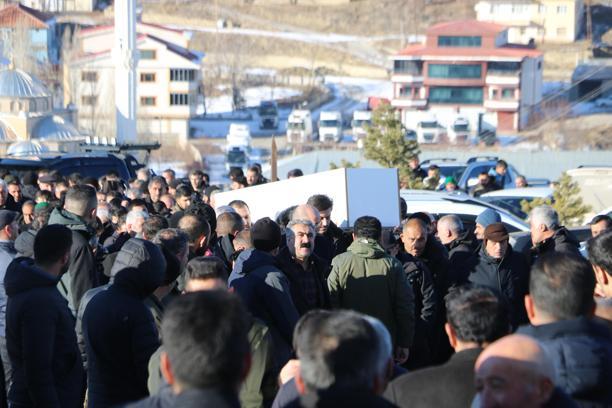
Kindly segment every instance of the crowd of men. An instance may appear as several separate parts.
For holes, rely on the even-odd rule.
[[[477,217],[475,230],[468,229],[456,214],[437,219],[428,213],[409,213],[410,203],[401,202],[401,224],[388,230],[374,216],[359,217],[348,231],[332,222],[333,200],[320,194],[282,212],[275,220],[264,218],[251,222],[249,203],[235,200],[226,206],[215,206],[216,189],[200,170],[180,180],[170,168],[157,177],[142,168],[134,179],[125,182],[112,172],[98,179],[47,172],[1,175],[0,186],[0,334],[0,406],[19,407],[317,407],[543,407],[612,406],[612,220],[604,215],[593,219],[585,258],[572,234],[560,224],[556,211],[547,205],[533,209],[529,217],[532,246],[522,253],[511,248],[509,232],[496,211],[488,208]],[[265,182],[256,166],[243,175],[233,174],[239,185],[254,185]]]

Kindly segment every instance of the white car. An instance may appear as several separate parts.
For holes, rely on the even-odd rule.
[[[525,200],[530,202],[537,198],[548,199],[548,198],[552,199],[554,190],[550,187],[527,187],[525,188],[518,188],[498,190],[481,195],[479,198],[486,202],[505,209],[520,218],[525,219],[529,215],[522,211],[521,203]]]
[[[509,212],[503,209],[470,196],[462,193],[451,193],[417,190],[400,190],[400,196],[406,201],[409,214],[419,212],[427,212],[439,218],[446,215],[454,214],[460,217],[463,222],[466,229],[474,229],[476,217],[488,208],[492,208],[500,214],[502,223],[506,226],[508,232],[529,231],[529,226],[523,221]]]

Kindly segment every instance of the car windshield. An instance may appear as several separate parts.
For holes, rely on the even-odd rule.
[[[370,120],[361,120],[357,119],[353,121],[353,126],[356,127],[361,127],[372,124]]]
[[[439,127],[437,121],[429,121],[427,122],[420,122],[421,127],[425,129],[430,129]]]
[[[447,177],[453,177],[458,182],[461,178],[462,175],[466,168],[466,166],[464,165],[456,165],[448,166],[444,165],[446,166],[442,166],[438,167],[440,168],[441,179],[443,179]]]
[[[470,125],[466,124],[458,123],[460,124],[455,124],[453,125],[453,129],[455,132],[462,131],[469,131],[469,126]]]
[[[321,120],[320,123],[320,127],[337,127],[338,125],[338,121],[336,120]]]
[[[303,122],[289,122],[288,125],[288,129],[293,130],[305,130],[305,127]]]
[[[277,115],[277,110],[275,106],[273,105],[268,105],[264,106],[260,106],[259,111],[259,115],[262,116],[273,116]]]
[[[231,150],[227,155],[227,161],[231,163],[246,163],[247,160],[245,152],[241,150]]]

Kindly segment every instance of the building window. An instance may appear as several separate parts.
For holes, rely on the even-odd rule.
[[[556,33],[557,37],[565,37],[567,34],[567,29],[565,28],[557,28]]]
[[[87,106],[93,106],[97,105],[97,96],[82,96],[81,101],[82,101],[82,105]]]
[[[511,7],[511,12],[514,14],[522,14],[526,12],[527,10],[528,5],[520,4],[513,4]]]
[[[556,9],[557,14],[566,14],[567,12],[567,6],[565,5],[558,5]]]
[[[140,59],[143,60],[155,60],[156,58],[156,50],[140,50]]]
[[[481,36],[438,36],[438,47],[481,47],[482,40]]]
[[[156,106],[156,98],[154,97],[140,97],[140,102],[141,106]]]
[[[498,98],[498,90],[496,89],[492,89],[491,98],[493,100],[499,99]]]
[[[98,73],[93,71],[83,71],[81,77],[82,82],[97,82],[98,80]]]
[[[409,86],[403,85],[399,87],[399,96],[401,97],[410,96],[411,94],[411,89],[413,89]]]
[[[171,93],[170,96],[170,105],[172,106],[189,105],[189,95],[185,93]]]
[[[430,87],[429,96],[429,103],[448,104],[483,104],[483,87]]]
[[[155,82],[156,80],[156,74],[154,73],[141,73],[140,76],[140,82]]]
[[[415,87],[414,89],[413,87],[414,98],[419,99],[420,99],[420,94],[421,88],[419,87]]]
[[[432,78],[466,78],[468,79],[481,78],[482,73],[482,69],[481,65],[467,65],[445,64],[428,64],[428,76]]]
[[[539,15],[540,14],[546,14],[547,10],[547,9],[546,5],[544,5],[540,4],[538,8]]]
[[[515,91],[513,88],[506,88],[502,89],[502,99],[514,99]]]
[[[422,71],[422,62],[411,61],[399,60],[394,60],[394,73],[399,74],[420,75]]]
[[[520,71],[521,66],[521,62],[489,62],[487,65],[487,72],[490,73],[501,74],[505,73],[515,75]]]
[[[195,79],[195,70],[189,69],[170,69],[170,80],[173,81],[194,81]]]

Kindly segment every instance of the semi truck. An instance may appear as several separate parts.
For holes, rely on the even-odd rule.
[[[259,106],[258,110],[259,122],[259,129],[278,129],[278,107],[276,102],[272,101],[262,101]]]
[[[353,119],[351,123],[352,127],[352,131],[353,141],[358,143],[367,137],[367,127],[372,124],[372,111],[361,111],[357,110],[353,112]]]
[[[319,119],[319,138],[320,142],[335,142],[337,143],[341,141],[343,136],[342,132],[343,128],[342,123],[342,116],[341,112],[337,111],[321,111]]]
[[[293,110],[290,114],[288,118],[286,135],[287,135],[287,143],[303,143],[312,141],[313,135],[313,125],[311,113],[309,110]]]

